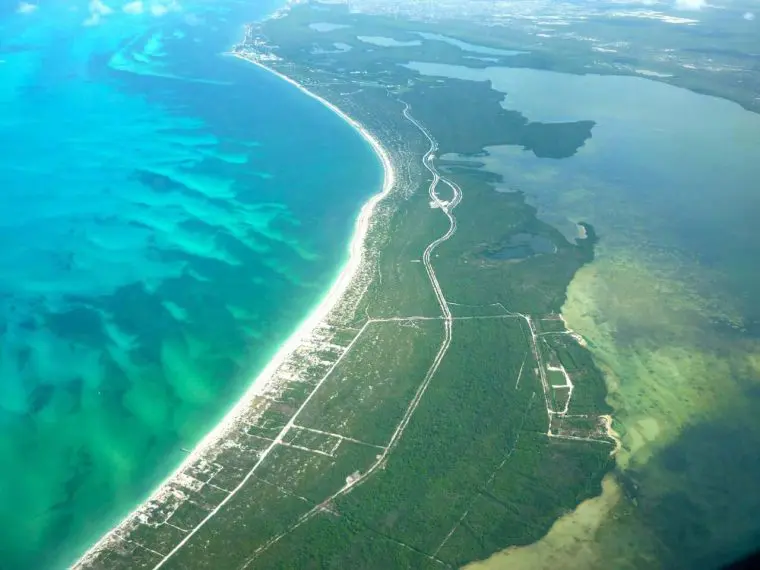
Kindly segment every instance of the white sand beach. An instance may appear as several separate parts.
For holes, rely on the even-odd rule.
[[[276,371],[295,350],[307,340],[312,332],[323,323],[332,309],[338,304],[360,268],[371,217],[376,206],[392,189],[397,178],[388,152],[366,128],[337,107],[291,78],[256,60],[239,53],[227,54],[249,62],[289,83],[308,96],[314,98],[349,124],[368,142],[380,159],[384,170],[384,181],[381,191],[364,204],[356,221],[355,228],[350,242],[348,259],[324,298],[279,349],[267,365],[253,381],[248,389],[217,425],[197,444],[184,460],[151,494],[144,502],[139,505],[116,526],[87,551],[71,568],[82,568],[101,551],[119,538],[119,530],[140,516],[141,510],[146,503],[159,500],[170,492],[169,486],[183,476],[184,471],[198,460],[237,425],[237,420],[248,410],[257,396],[261,395],[273,379]]]

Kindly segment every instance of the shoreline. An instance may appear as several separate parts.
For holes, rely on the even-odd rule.
[[[276,371],[285,361],[310,335],[339,303],[360,268],[363,257],[364,246],[372,215],[377,204],[388,195],[395,184],[396,174],[389,153],[366,128],[335,105],[305,87],[292,78],[254,59],[235,52],[226,52],[225,54],[253,64],[287,82],[308,96],[316,100],[354,128],[369,145],[380,160],[383,168],[383,182],[381,190],[370,197],[362,206],[357,217],[348,247],[348,258],[323,298],[278,349],[264,368],[255,378],[248,388],[222,418],[194,447],[177,468],[152,490],[150,494],[100,538],[68,568],[74,569],[79,568],[108,544],[118,530],[136,516],[144,505],[162,494],[166,487],[234,427],[236,420],[247,410],[254,398],[260,395],[274,377]]]

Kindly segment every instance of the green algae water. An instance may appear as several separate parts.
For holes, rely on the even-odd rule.
[[[380,188],[383,169],[369,147],[345,122],[291,86],[256,67],[220,54],[242,37],[242,24],[272,12],[280,3],[231,1],[97,2],[51,0],[34,4],[0,1],[0,477],[0,569],[9,570],[64,568],[148,494],[227,410],[325,292],[344,261],[354,222],[362,203]]]
[[[495,556],[481,568],[545,567],[559,564],[566,568],[713,568],[760,546],[759,510],[760,444],[760,238],[756,220],[760,212],[760,117],[736,104],[642,78],[586,75],[580,76],[538,70],[495,68],[481,70],[418,62],[409,66],[424,74],[492,82],[493,88],[505,94],[503,106],[539,123],[594,120],[591,138],[571,157],[559,160],[539,157],[516,146],[493,147],[470,161],[503,177],[499,190],[524,192],[542,216],[575,239],[577,222],[591,222],[600,238],[594,262],[582,269],[571,283],[563,313],[570,326],[585,337],[596,360],[606,373],[616,427],[624,438],[615,478],[605,483],[605,496],[582,507],[535,547]]]

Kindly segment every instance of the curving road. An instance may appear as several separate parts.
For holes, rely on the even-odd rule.
[[[431,257],[436,248],[456,234],[457,224],[453,211],[462,200],[462,191],[457,184],[441,176],[434,164],[435,153],[438,149],[438,144],[421,123],[411,115],[409,104],[404,102],[403,116],[415,126],[429,142],[430,146],[422,159],[422,164],[433,177],[428,189],[431,200],[447,217],[450,223],[448,231],[430,243],[424,251],[422,260],[443,316],[444,328],[444,340],[434,360],[386,446],[375,462],[368,469],[318,505],[300,517],[298,521],[282,533],[274,537],[255,551],[252,556],[241,566],[241,570],[253,563],[257,556],[320,512],[330,508],[330,504],[339,497],[347,494],[363,483],[379,469],[383,467],[388,457],[397,445],[450,346],[452,338],[453,318],[432,264]],[[437,193],[437,188],[442,182],[452,190],[452,198],[448,201],[441,199]],[[429,554],[420,553],[432,558]]]

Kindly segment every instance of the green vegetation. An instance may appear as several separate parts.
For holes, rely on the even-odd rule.
[[[295,529],[287,542],[280,541],[255,560],[255,567],[288,570],[295,568],[314,570],[329,569],[360,568],[370,570],[386,570],[392,568],[412,568],[422,570],[439,569],[440,565],[425,555],[378,534],[343,516],[337,517],[332,515],[320,514],[310,522]]]
[[[267,439],[255,436],[245,436],[238,446],[231,446],[220,451],[215,463],[224,466],[213,479],[213,483],[217,486],[229,490],[234,489],[243,479],[245,475],[257,462],[258,454],[268,447],[270,443]]]
[[[540,400],[535,397],[536,382],[525,382],[516,391],[515,382],[523,356],[530,349],[517,318],[456,321],[452,344],[397,448],[390,457],[383,472],[339,501],[339,508],[372,528],[425,552],[433,553],[479,491],[511,452],[522,430],[541,430],[546,415]]]
[[[544,435],[526,432],[510,459],[510,467],[497,474],[489,488],[480,495],[460,527],[456,531],[439,555],[458,565],[485,557],[505,546],[522,545],[534,542],[537,536],[543,536],[556,519],[583,500],[600,493],[600,476],[610,468],[609,450],[598,444],[561,441],[553,441],[548,446]]]
[[[573,383],[584,388],[574,392],[570,412],[575,415],[588,414],[605,414],[611,412],[611,408],[604,403],[606,392],[606,386],[594,363],[590,352],[581,346],[572,336],[565,334],[547,334],[541,337],[545,358],[552,358],[565,369],[572,378]],[[559,381],[564,384],[564,377]]]
[[[125,543],[118,548],[120,549],[107,552],[100,560],[100,567],[112,570],[139,570],[153,568],[160,560],[161,556],[142,547],[134,543]]]
[[[330,509],[336,516],[321,514],[281,538],[273,547],[254,559],[256,566],[268,568],[309,567],[304,558],[311,553],[314,560],[327,565],[313,567],[405,568],[438,562],[458,564],[482,557],[509,544],[526,544],[542,534],[558,515],[599,491],[599,480],[610,464],[609,447],[596,443],[580,443],[553,440],[545,435],[546,413],[535,376],[515,386],[523,356],[529,351],[529,343],[517,317],[457,321],[455,339],[398,446],[380,473],[333,503]],[[300,476],[304,482],[330,476],[331,471],[311,461],[309,472]],[[276,471],[278,481],[297,470],[298,461],[291,458],[292,466]],[[373,545],[385,543],[388,552],[378,556]],[[399,566],[387,566],[390,554]],[[321,497],[335,490],[323,487]],[[283,450],[282,455],[293,454],[293,450]],[[305,493],[303,486],[294,492]]]
[[[456,232],[434,251],[429,261],[454,318],[445,320],[422,256],[427,247],[450,229],[449,219],[427,194],[432,177],[421,161],[429,146],[426,135],[401,113],[407,104],[443,153],[475,154],[492,144],[518,144],[540,156],[571,156],[591,135],[593,122],[538,124],[500,106],[501,96],[485,84],[452,80],[426,81],[399,64],[418,56],[416,48],[372,49],[343,29],[321,34],[307,25],[334,15],[381,36],[390,22],[298,6],[287,18],[265,22],[259,33],[282,60],[271,64],[336,104],[372,131],[389,151],[397,171],[397,187],[375,212],[360,277],[328,323],[284,365],[283,382],[257,402],[262,407],[228,435],[207,464],[194,466],[194,489],[169,519],[183,532],[157,531],[143,524],[130,532],[144,546],[164,555],[194,528],[194,534],[161,568],[413,568],[453,566],[481,558],[507,546],[527,544],[540,538],[560,515],[599,491],[603,474],[611,468],[611,446],[600,431],[600,414],[606,411],[602,378],[586,352],[556,319],[572,276],[592,257],[596,239],[590,226],[585,239],[571,243],[557,230],[539,219],[520,192],[496,192],[500,179],[465,163],[434,156],[437,171],[462,189],[463,200],[453,211]],[[422,49],[442,61],[462,61],[461,51],[439,41]],[[314,52],[315,42],[347,42],[356,48],[339,54]],[[562,365],[572,379],[573,388],[551,389],[542,383],[565,383]],[[515,244],[537,244],[517,255],[498,255]],[[227,501],[205,525],[196,525],[223,500]],[[450,188],[438,184],[439,198],[453,200]],[[568,404],[569,415],[557,412]]]
[[[280,487],[295,495],[306,498],[316,504],[321,503],[344,486],[348,477],[356,473],[365,471],[376,459],[381,450],[372,446],[347,441],[343,441],[330,457],[315,454],[299,449],[278,447],[256,476],[262,479],[277,483]]]
[[[289,431],[283,436],[282,441],[296,447],[303,447],[327,454],[331,454],[333,450],[340,444],[341,438],[336,435],[329,434],[312,431],[307,428],[302,429],[299,427]]]
[[[437,216],[427,224],[421,224],[419,220],[429,218],[431,209],[426,189],[428,184],[426,180],[409,199],[400,202],[390,218],[386,229],[381,230],[389,236],[404,236],[403,240],[391,239],[385,243],[379,253],[377,272],[382,276],[382,283],[379,279],[372,282],[364,301],[364,309],[373,318],[417,315],[422,316],[440,316],[440,309],[437,304],[421,259],[424,250],[430,241],[430,235],[445,233],[447,226],[446,219],[442,216]]]
[[[153,527],[145,526],[141,527],[133,533],[131,539],[138,543],[143,544],[148,541],[152,543],[155,550],[159,552],[169,552],[173,546],[180,542],[186,533],[181,529],[167,524],[163,524]],[[151,557],[152,562],[155,563],[154,557]]]
[[[292,520],[309,510],[313,504],[263,480],[252,478],[246,484],[217,517],[215,524],[209,524],[201,527],[197,534],[164,567],[174,569],[214,567],[223,568],[238,568],[248,558],[255,548],[284,530]]]
[[[442,245],[435,263],[439,277],[445,285],[448,300],[465,305],[481,305],[485,303],[500,303],[510,311],[540,315],[559,312],[565,298],[565,287],[579,267],[589,260],[591,251],[583,239],[579,245],[569,244],[559,231],[537,218],[535,208],[527,205],[524,196],[517,192],[496,192],[491,183],[476,170],[456,169],[450,177],[466,190],[466,197],[457,209],[458,231],[456,238]],[[537,255],[518,261],[487,258],[481,253],[486,245],[496,248],[507,243],[513,235],[523,233],[542,236],[554,243],[555,253]]]
[[[370,322],[351,351],[332,371],[320,389],[298,418],[299,425],[363,440],[376,445],[381,445],[388,440],[433,361],[442,341],[443,327],[441,321],[417,321],[403,322]]]
[[[411,104],[416,117],[425,124],[437,127],[433,132],[443,154],[451,153],[470,154],[481,152],[484,147],[505,144],[518,145],[542,158],[565,158],[573,155],[591,135],[591,131],[594,125],[592,121],[547,124],[531,122],[519,112],[506,110],[499,105],[504,95],[494,91],[488,83],[453,79],[448,79],[443,82],[429,81],[420,82],[418,87],[404,95],[404,99]],[[446,122],[438,119],[443,113],[448,113]],[[451,109],[457,109],[457,113],[450,113]],[[472,101],[479,101],[473,106]]]
[[[425,41],[417,46],[393,47],[392,54],[397,60],[440,62],[479,68],[495,65],[548,70],[578,74],[625,75],[642,76],[637,70],[656,72],[647,78],[734,101],[751,111],[760,112],[760,75],[755,64],[756,52],[756,28],[743,20],[741,9],[702,11],[698,16],[705,26],[687,26],[637,18],[622,19],[602,17],[573,18],[572,34],[550,33],[537,38],[532,19],[500,19],[498,27],[464,19],[447,21],[443,27],[441,23],[348,13],[345,5],[331,6],[325,10],[304,5],[292,10],[286,19],[268,23],[263,33],[278,46],[278,54],[290,60],[302,60],[308,53],[312,64],[319,67],[336,68],[345,73],[382,68],[391,50],[379,48],[356,39],[360,35],[390,37],[398,41],[420,41],[419,32],[442,34],[481,46],[520,52],[509,56],[489,54],[489,60],[467,59],[467,53],[443,41]],[[314,49],[332,50],[334,41],[349,46],[350,52],[315,57]],[[308,24],[325,21],[346,26],[326,33],[311,29]],[[712,27],[717,33],[706,33],[705,27]],[[607,52],[593,48],[606,45]],[[595,42],[583,41],[595,37]]]

